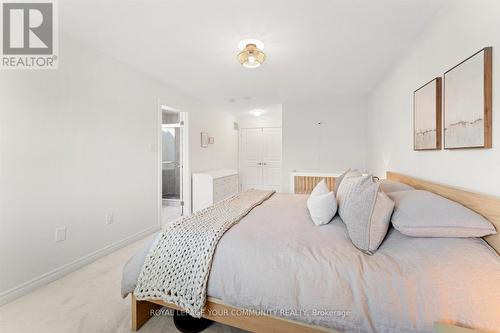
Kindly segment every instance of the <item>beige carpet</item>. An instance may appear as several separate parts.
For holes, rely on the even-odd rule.
[[[130,332],[130,298],[122,299],[120,293],[121,271],[125,262],[146,242],[145,238],[103,258],[50,284],[12,302],[0,307],[0,333],[27,333],[48,332],[53,333],[94,332]],[[149,333],[170,332],[176,332],[171,316],[153,317],[139,332]],[[226,333],[243,331],[219,324],[214,324],[204,331],[208,333],[222,332]]]

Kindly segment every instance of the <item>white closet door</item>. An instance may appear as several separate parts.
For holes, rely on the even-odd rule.
[[[263,167],[263,189],[281,191],[282,173],[282,128],[264,128],[262,133],[263,149],[262,157]]]
[[[260,189],[269,189],[281,191],[282,141],[282,135],[281,128],[260,128],[256,129],[241,129],[240,172],[242,190],[246,190],[251,188]]]
[[[243,191],[251,188],[255,188],[259,189],[262,188],[262,135],[262,129],[243,129],[241,137],[241,174],[240,174]]]

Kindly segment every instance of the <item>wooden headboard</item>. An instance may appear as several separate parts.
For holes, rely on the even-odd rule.
[[[495,227],[498,233],[484,238],[500,255],[500,198],[459,189],[440,184],[422,180],[394,172],[387,172],[386,179],[407,184],[415,188],[432,192],[456,202],[457,202],[483,216],[491,222]]]

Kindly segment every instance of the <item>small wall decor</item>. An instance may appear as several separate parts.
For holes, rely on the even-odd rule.
[[[201,147],[203,148],[207,148],[208,146],[208,133],[204,132],[201,132]]]
[[[492,148],[492,142],[492,47],[486,47],[446,72],[444,78],[444,149],[470,148]]]
[[[414,150],[441,150],[442,106],[442,80],[439,76],[421,87],[414,91]]]
[[[208,140],[209,145],[210,144],[214,144],[214,137],[209,137]]]

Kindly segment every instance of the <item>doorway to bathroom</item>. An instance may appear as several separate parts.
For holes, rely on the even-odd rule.
[[[184,160],[186,155],[185,151],[186,145],[185,139],[186,113],[165,106],[161,106],[161,200],[162,204],[161,219],[163,225],[185,214],[185,204],[184,200],[185,194],[184,174],[185,166]]]

